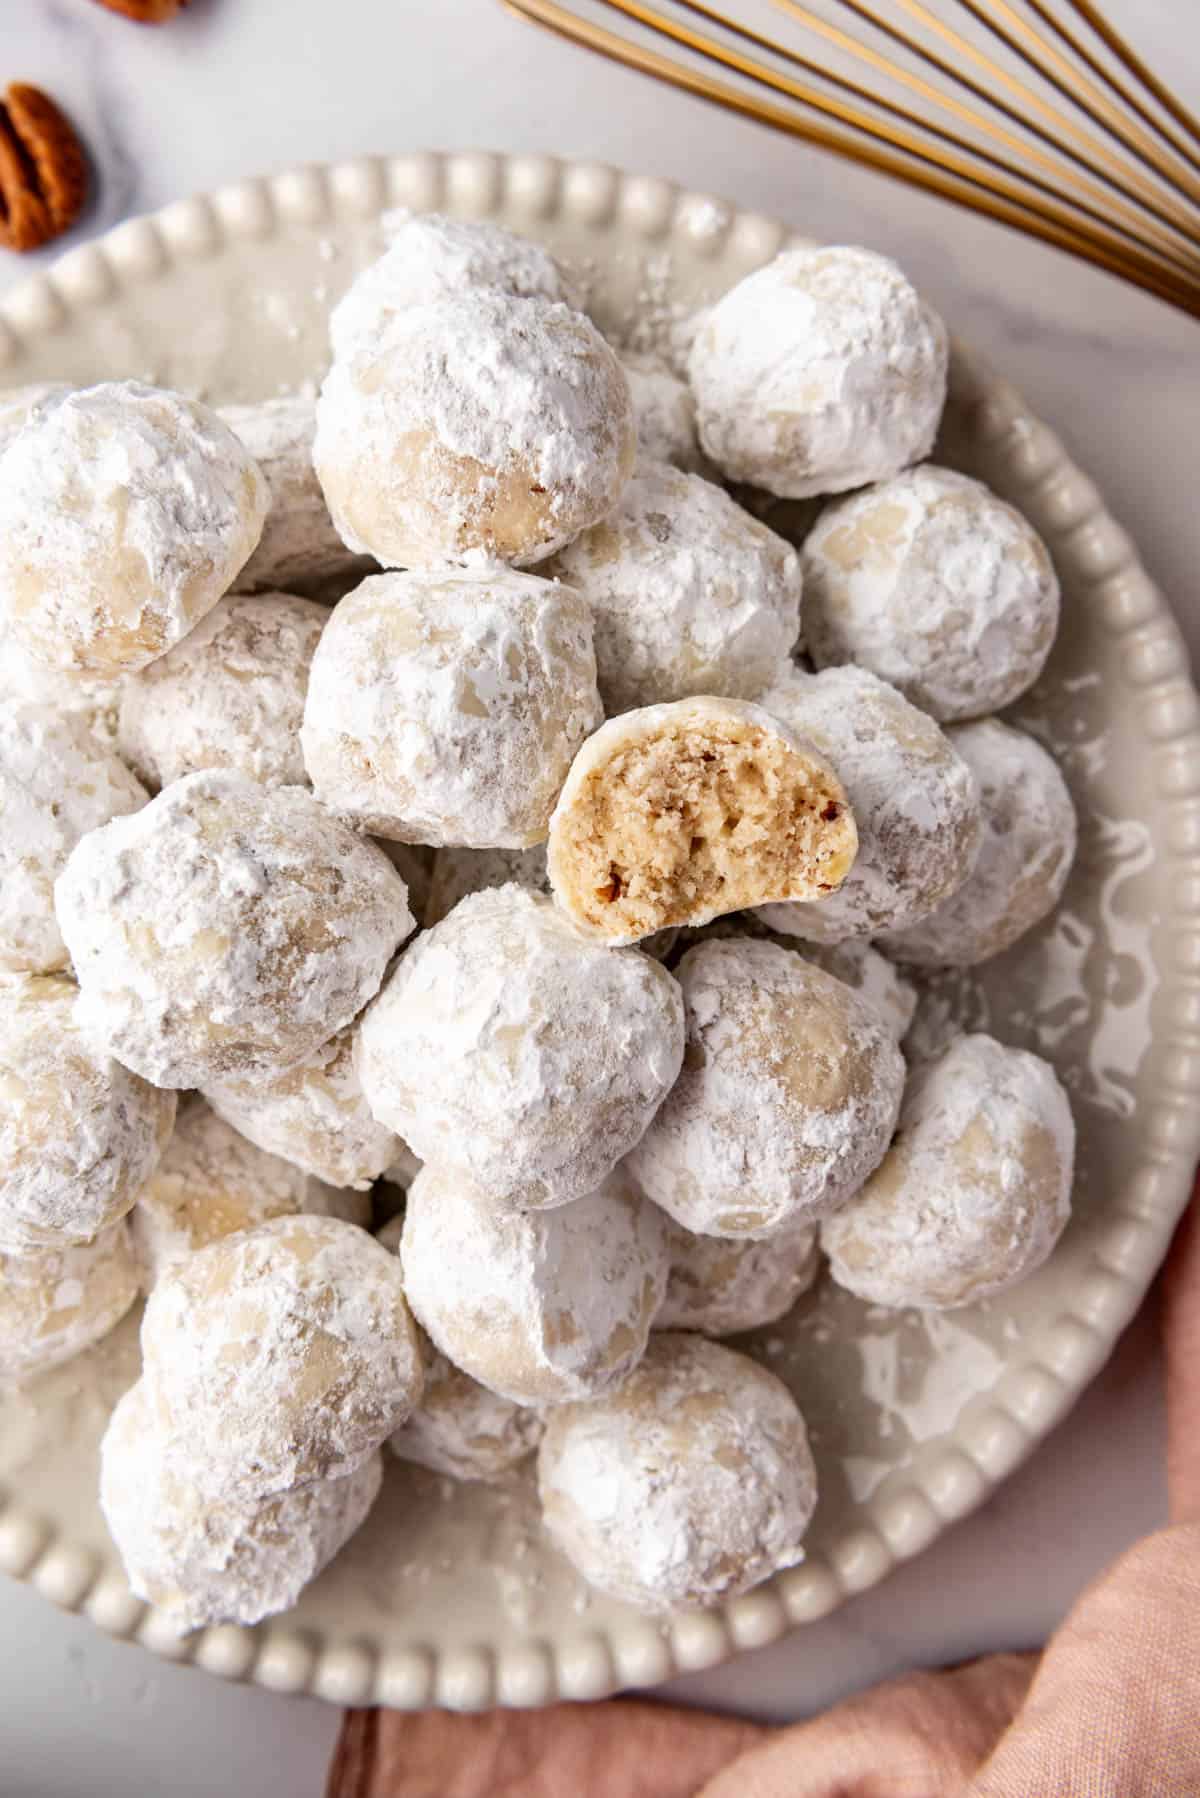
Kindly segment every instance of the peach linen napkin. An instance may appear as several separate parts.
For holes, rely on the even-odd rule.
[[[777,1729],[633,1699],[468,1717],[435,1711],[415,1716],[379,1711],[348,1712],[329,1778],[326,1798],[1200,1798],[1200,1204],[1195,1197],[1172,1248],[1162,1288],[1168,1412],[1168,1470],[1172,1525],[1137,1544],[1085,1592],[1041,1655],[995,1655],[940,1673],[914,1673],[857,1696],[812,1721]]]

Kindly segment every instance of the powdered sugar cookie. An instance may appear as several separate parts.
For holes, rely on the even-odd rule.
[[[1060,601],[1059,583],[1044,543],[1022,515],[974,479],[928,464],[826,508],[804,543],[806,643],[818,667],[853,662],[875,671],[933,717],[946,722],[978,717],[1008,705],[1034,683],[1046,662],[1058,628]]]
[[[544,840],[550,813],[576,750],[602,717],[597,693],[591,622],[586,601],[570,588],[506,569],[430,573],[392,573],[370,578],[336,607],[313,660],[302,737],[306,765],[318,797],[376,834],[430,844],[519,847]]]
[[[724,474],[787,498],[841,492],[889,477],[930,453],[945,401],[948,355],[946,328],[890,259],[856,247],[792,248],[739,282],[711,308],[693,342],[688,373],[697,400],[700,443]]]
[[[449,1362],[421,1330],[420,1334],[425,1376],[422,1400],[405,1425],[389,1439],[389,1447],[399,1459],[420,1465],[461,1481],[496,1481],[529,1456],[537,1446],[544,1425],[541,1413],[500,1396]]]
[[[34,657],[52,667],[110,676],[143,667],[186,634],[226,592],[258,540],[267,508],[267,485],[236,437],[210,409],[174,393],[133,382],[111,382],[73,392],[41,408],[4,453],[0,468],[0,620]]]
[[[802,1417],[783,1382],[746,1357],[695,1336],[662,1333],[653,1337],[644,1359],[620,1391],[594,1401],[557,1407],[549,1413],[537,1463],[544,1522],[554,1542],[592,1586],[646,1611],[663,1611],[707,1605],[746,1590],[803,1558],[802,1542],[816,1503],[816,1473]]]
[[[77,846],[55,888],[58,919],[81,985],[80,1016],[120,1060],[159,1086],[197,1087],[226,1076],[273,1075],[300,1062],[351,1020],[377,989],[389,958],[413,926],[403,883],[381,851],[328,814],[310,793],[295,787],[267,791],[235,774],[208,770],[175,782],[139,813],[92,832]]]
[[[772,1323],[786,1314],[801,1295],[813,1285],[819,1272],[820,1260],[816,1227],[802,1226],[777,1233],[765,1241],[734,1241],[719,1237],[698,1235],[673,1225],[669,1233],[671,1269],[666,1295],[653,1327],[691,1331],[714,1337],[736,1334]]]
[[[102,1232],[91,1242],[47,1249],[20,1255],[0,1255],[0,1385],[20,1381],[72,1359],[108,1335],[132,1306],[138,1295],[138,1275],[126,1225],[122,1222]]]
[[[685,1000],[687,1039],[682,1073],[626,1163],[643,1191],[681,1225],[702,1235],[761,1238],[816,1221],[846,1201],[879,1163],[891,1138],[903,1091],[905,1065],[891,1030],[879,1014],[855,993],[799,956],[765,942],[719,940],[702,943],[684,956],[675,972]]]
[[[1075,1135],[1069,1100],[1050,1064],[1034,1054],[1006,1047],[983,1034],[958,1038],[941,1057],[916,1069],[906,1091],[896,1142],[858,1196],[822,1226],[822,1241],[835,1280],[859,1297],[885,1306],[945,1309],[992,1296],[1024,1279],[1047,1259],[1069,1221]]]
[[[505,1214],[492,1194],[478,1191],[456,1174],[426,1166],[409,1188],[400,1251],[406,1293],[417,1317],[441,1352],[471,1377],[517,1405],[554,1404],[599,1393],[620,1384],[640,1359],[666,1287],[669,1263],[663,1220],[619,1174],[576,1202],[551,1210]]]
[[[754,699],[781,674],[799,631],[801,584],[796,551],[739,508],[722,489],[696,476],[642,457],[615,510],[558,554],[549,567],[581,591],[592,610],[600,694],[609,715],[702,693]]]
[[[556,898],[582,931],[610,944],[628,944],[668,926],[702,924],[719,914],[774,900],[819,898],[836,891],[852,867],[858,843],[855,823],[842,783],[820,755],[760,707],[733,700],[700,697],[636,711],[608,721],[584,745],[573,763],[551,819],[547,864]]]
[[[700,449],[697,433],[695,400],[687,384],[673,373],[667,364],[653,354],[622,350],[619,358],[629,386],[636,430],[639,459],[667,463],[688,473],[711,474],[712,469]]]

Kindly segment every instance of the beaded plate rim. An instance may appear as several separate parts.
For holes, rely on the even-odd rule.
[[[281,1621],[210,1627],[182,1639],[162,1613],[132,1595],[120,1571],[0,1490],[0,1570],[29,1583],[47,1600],[161,1656],[280,1693],[307,1694],[340,1704],[471,1710],[596,1698],[713,1666],[823,1616],[925,1548],[946,1526],[974,1510],[1053,1428],[1102,1366],[1145,1294],[1188,1198],[1200,1139],[1200,707],[1179,628],[1128,538],[1056,436],[1032,415],[1017,392],[956,343],[956,390],[978,440],[1003,453],[1022,507],[1091,596],[1106,632],[1123,640],[1124,677],[1168,824],[1157,847],[1170,875],[1171,1030],[1154,1048],[1156,1096],[1140,1108],[1141,1162],[1094,1240],[1088,1267],[1024,1360],[1005,1369],[985,1406],[948,1435],[939,1456],[905,1489],[862,1507],[870,1519],[841,1538],[826,1559],[816,1557],[710,1612],[628,1622],[553,1642],[538,1637],[496,1649],[389,1648],[358,1636],[322,1638]],[[390,206],[456,206],[477,215],[566,217],[581,227],[619,226],[631,240],[685,246],[692,256],[763,262],[799,235],[781,222],[659,179],[546,156],[426,152],[302,167],[230,185],[127,222],[65,255],[0,301],[0,381],[26,341],[42,339],[178,263],[268,239],[281,226],[370,218]]]

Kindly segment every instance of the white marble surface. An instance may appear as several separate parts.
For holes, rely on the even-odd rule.
[[[1130,528],[1200,651],[1200,510],[1195,503],[1197,326],[1152,302],[1038,247],[634,78],[533,31],[487,0],[199,0],[168,30],[141,30],[83,0],[9,0],[0,9],[0,71],[46,85],[76,116],[98,163],[98,196],[78,237],[195,189],[302,160],[430,146],[541,150],[595,157],[662,174],[783,216],[818,236],[870,243],[898,254],[962,333],[984,348],[1066,439]],[[898,1668],[1039,1641],[1095,1570],[1163,1517],[1162,1410],[1152,1319],[1143,1316],[1071,1421],[987,1507],[882,1587],[801,1634],[717,1672],[676,1682],[679,1697],[782,1718],[801,1715]],[[194,1798],[224,1790],[240,1798],[318,1798],[338,1719],[329,1708],[224,1686],[193,1670],[170,1668],[54,1612],[24,1588],[0,1582],[0,1786],[5,1798],[126,1798],[131,1791]],[[1200,102],[1200,44],[1189,0],[1108,0],[1108,11],[1194,105]],[[19,279],[29,264],[0,257],[0,285]]]

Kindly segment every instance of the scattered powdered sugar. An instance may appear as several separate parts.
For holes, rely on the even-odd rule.
[[[179,779],[138,813],[93,831],[77,845],[55,887],[58,918],[81,986],[80,1018],[118,1058],[157,1085],[191,1087],[228,1075],[269,1077],[299,1062],[348,1023],[376,991],[392,953],[414,927],[402,881],[380,848],[357,836],[300,787],[266,790],[228,772],[208,771]]]
[[[517,1405],[555,1404],[598,1394],[620,1384],[640,1359],[666,1287],[669,1262],[663,1219],[619,1174],[571,1204],[547,1211],[515,1213],[455,1174],[426,1166],[409,1189],[400,1250],[406,1293],[417,1317],[439,1349],[464,1372]]]
[[[644,1360],[621,1390],[601,1400],[551,1410],[537,1461],[544,1522],[557,1546],[594,1587],[647,1611],[703,1606],[746,1590],[803,1558],[802,1541],[817,1501],[816,1472],[802,1417],[784,1383],[746,1357],[695,1336],[663,1334],[653,1338]]]
[[[329,513],[312,460],[317,411],[314,392],[297,392],[253,403],[220,407],[218,413],[259,467],[269,490],[268,508],[259,543],[233,582],[237,591],[310,591],[338,580],[348,583],[374,570],[374,560],[355,556],[341,540]]]
[[[627,1161],[643,1190],[681,1225],[704,1235],[767,1238],[782,1229],[813,1222],[849,1198],[878,1163],[891,1139],[904,1085],[904,1062],[890,1027],[863,998],[796,954],[767,942],[714,939],[687,951],[676,971],[686,1007],[687,1042],[682,1074]]]
[[[859,856],[837,892],[819,901],[764,906],[759,915],[771,928],[823,943],[870,936],[919,921],[964,884],[978,856],[982,834],[981,802],[976,776],[936,723],[912,706],[898,691],[865,669],[846,665],[813,676],[794,669],[759,702],[826,755],[845,787],[859,832]]]
[[[544,1421],[538,1410],[516,1404],[494,1392],[452,1364],[421,1331],[420,1336],[425,1372],[423,1398],[404,1426],[390,1438],[388,1446],[399,1459],[420,1465],[456,1480],[495,1482],[533,1453],[541,1436]]]
[[[672,1224],[670,1231],[671,1271],[666,1295],[653,1327],[691,1331],[718,1337],[762,1327],[784,1316],[800,1296],[816,1282],[820,1265],[816,1228],[803,1225],[778,1232],[765,1240],[732,1241],[721,1237],[698,1235]]]
[[[988,959],[1011,945],[1049,913],[1060,899],[1075,856],[1078,827],[1073,803],[1056,761],[1032,737],[993,718],[952,728],[948,734],[956,751],[973,771],[982,794],[983,840],[973,871],[963,885],[923,921],[906,930],[885,934],[880,945],[901,961],[930,966],[968,966]]]
[[[517,848],[544,840],[551,811],[575,753],[602,718],[588,605],[573,589],[503,567],[436,573],[398,572],[369,578],[335,609],[313,660],[302,734],[306,766],[320,799],[378,835],[425,843]]]
[[[100,1233],[92,1242],[7,1256],[0,1253],[0,1386],[18,1382],[73,1358],[106,1336],[133,1305],[138,1295],[138,1272],[124,1221]]]
[[[358,275],[330,316],[330,338],[335,357],[346,358],[371,345],[396,313],[443,298],[452,298],[472,290],[493,290],[517,298],[538,298],[546,301],[576,303],[558,262],[542,247],[487,220],[469,220],[397,209],[380,220],[389,248]]]
[[[371,343],[335,360],[318,398],[314,460],[332,516],[347,545],[391,565],[423,566],[460,561],[480,553],[517,564],[535,561],[551,553],[611,509],[632,466],[636,443],[628,386],[613,352],[587,318],[562,304],[525,300],[492,290],[447,296],[394,314]]]
[[[230,429],[208,408],[172,392],[129,381],[76,390],[38,410],[0,458],[0,618],[31,655],[51,667],[112,675],[143,666],[184,636],[228,588],[258,540],[269,501],[265,480]]]
[[[858,1196],[821,1227],[822,1244],[837,1282],[871,1303],[897,1307],[948,1308],[992,1296],[1025,1278],[1047,1259],[1069,1220],[1076,1129],[1067,1096],[1050,1064],[1032,1053],[1006,1047],[985,1034],[959,1037],[939,1059],[923,1064],[910,1078],[894,1146]]]
[[[129,1223],[146,1291],[169,1268],[206,1245],[275,1217],[308,1214],[337,1217],[364,1227],[370,1222],[370,1203],[356,1192],[329,1185],[302,1172],[290,1162],[260,1149],[219,1117],[200,1098],[185,1102],[170,1142],[157,1168],[139,1192]]]
[[[346,1478],[320,1480],[291,1492],[219,1503],[194,1482],[187,1461],[165,1449],[144,1384],[140,1381],[118,1402],[101,1445],[100,1500],[134,1594],[161,1608],[179,1630],[189,1631],[216,1623],[251,1624],[288,1608],[366,1519],[382,1483],[382,1457],[376,1452]]]
[[[92,1239],[127,1213],[166,1147],[175,1117],[176,1095],[157,1090],[92,1045],[78,1027],[76,986],[62,977],[17,976],[0,983],[0,1252],[18,1254]]]
[[[1009,705],[1038,679],[1056,637],[1060,607],[1059,584],[1047,549],[1026,519],[975,479],[927,464],[827,508],[803,543],[807,647],[818,667],[854,661],[888,680],[931,716],[945,722],[977,717]]]
[[[713,471],[700,449],[697,435],[695,401],[685,381],[679,378],[659,356],[631,351],[622,351],[619,358],[629,386],[637,437],[639,459],[665,462],[684,471],[704,475]]]
[[[277,1218],[204,1247],[163,1273],[148,1299],[142,1326],[143,1369],[154,1425],[163,1448],[216,1503],[264,1497],[306,1481],[350,1474],[402,1423],[421,1395],[421,1356],[398,1262],[363,1230],[337,1219],[308,1215]]]
[[[208,768],[229,768],[266,786],[304,784],[307,779],[299,740],[310,664],[330,613],[317,602],[283,593],[226,596],[175,648],[126,681],[119,706],[118,742],[121,753],[154,788],[164,787],[185,774]]]
[[[273,1157],[279,1157],[334,1187],[364,1189],[394,1166],[404,1147],[399,1138],[372,1117],[354,1066],[354,1031],[351,1027],[320,1046],[293,1067],[269,1079],[227,1079],[206,1085],[204,1095],[215,1112],[242,1136]]]
[[[688,374],[697,399],[701,446],[725,474],[787,498],[840,492],[891,476],[930,453],[947,392],[948,339],[944,326],[891,260],[859,248],[791,248],[738,283],[713,306],[692,345]]]
[[[609,716],[631,709],[706,694],[754,700],[783,671],[800,629],[801,582],[799,560],[794,549],[737,506],[722,489],[696,475],[645,458],[639,462],[614,511],[556,555],[549,569],[580,589],[592,609],[599,690]]]
[[[400,1134],[422,1160],[460,1170],[499,1204],[528,1207],[563,1204],[592,1190],[635,1143],[678,1075],[683,1047],[683,1008],[678,986],[659,964],[636,950],[613,951],[582,939],[551,902],[513,885],[468,896],[446,919],[418,938],[360,1024],[357,1069],[374,1115]]]

